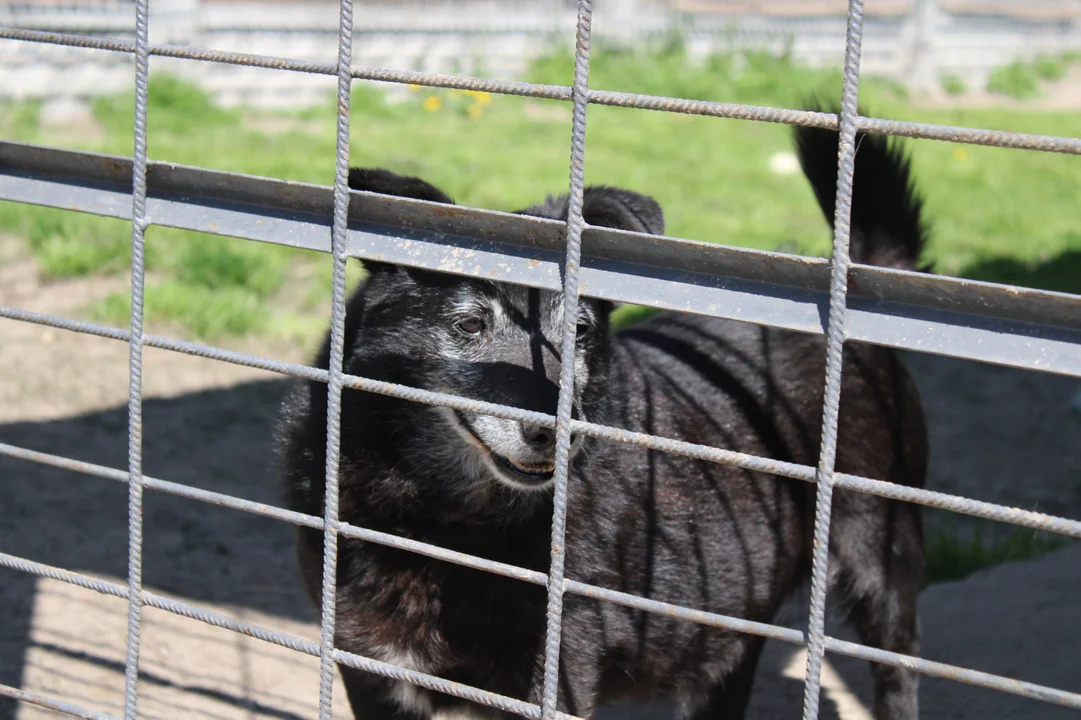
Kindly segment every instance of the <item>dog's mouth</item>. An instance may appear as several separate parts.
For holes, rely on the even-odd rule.
[[[529,485],[543,485],[551,481],[554,475],[554,461],[539,463],[525,463],[514,461],[494,451],[474,430],[470,421],[455,409],[454,413],[462,428],[466,430],[476,443],[488,456],[497,469],[514,479]]]
[[[552,480],[554,473],[554,464],[548,464],[537,466],[525,466],[514,462],[494,452],[489,449],[489,453],[493,461],[500,469],[517,478],[531,483],[542,484]]]

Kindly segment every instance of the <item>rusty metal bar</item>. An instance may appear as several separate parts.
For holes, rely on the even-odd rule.
[[[833,129],[838,127],[838,116],[831,114],[742,104],[696,100],[613,91],[591,90],[589,102],[600,105],[776,123],[805,125]],[[886,119],[861,117],[856,119],[860,127],[870,132],[964,143],[1081,155],[1081,138],[965,128],[926,123],[899,122]],[[383,68],[353,67],[350,74],[356,79],[392,83],[477,91],[567,101],[572,100],[572,88],[568,87]],[[161,44],[150,45],[150,54],[166,57],[325,75],[337,75],[337,64]],[[39,31],[0,26],[0,39],[10,39],[127,53],[134,53],[134,42],[125,39]]]

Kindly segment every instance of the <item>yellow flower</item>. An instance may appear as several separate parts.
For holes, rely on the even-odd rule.
[[[477,103],[482,106],[487,105],[491,102],[491,93],[478,91],[474,93]]]
[[[482,105],[478,104],[474,104],[469,106],[467,111],[470,116],[474,118],[478,118],[482,116],[484,111]]]
[[[436,96],[429,96],[424,99],[423,105],[424,109],[429,112],[434,112],[439,110],[443,104],[441,99]]]
[[[965,148],[961,147],[957,147],[954,151],[954,155],[957,160],[962,161],[967,159],[968,154]]]
[[[415,93],[420,91],[422,86],[414,84],[409,84],[408,87],[411,91]]]

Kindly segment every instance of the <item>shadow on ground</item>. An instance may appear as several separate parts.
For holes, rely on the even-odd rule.
[[[293,563],[293,526],[262,517],[149,490],[144,493],[144,585],[203,605],[236,606],[279,617],[315,622],[316,616],[302,590]],[[281,505],[281,495],[273,468],[272,425],[286,382],[264,381],[166,399],[147,399],[144,404],[144,474],[269,504]],[[127,484],[0,456],[0,537],[3,552],[85,574],[127,577]],[[127,407],[55,421],[0,424],[0,442],[118,468],[127,467]],[[0,630],[0,682],[19,688],[35,597],[35,577],[0,568],[0,603],[4,609]],[[0,704],[0,718],[11,717],[11,711]]]

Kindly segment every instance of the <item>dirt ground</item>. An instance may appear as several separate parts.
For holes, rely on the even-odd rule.
[[[1081,384],[1075,380],[926,356],[907,358],[924,395],[933,437],[933,461],[929,485],[934,489],[1081,519],[1081,419],[1069,407]],[[269,432],[285,382],[266,372],[150,349],[145,354],[144,454],[146,474],[267,503],[279,503]],[[319,629],[293,568],[293,528],[272,520],[150,491],[145,496],[144,578],[146,587],[251,622],[315,640]],[[1081,644],[1081,616],[1075,610],[1081,587],[1081,546],[1075,545],[1037,561],[1005,565],[962,582],[934,586],[923,594],[924,656],[1081,691],[1074,653]],[[128,348],[123,343],[0,319],[0,442],[126,468]],[[141,715],[150,718],[312,718],[317,711],[318,660],[158,610],[146,610],[142,658]],[[122,714],[125,602],[71,586],[0,568],[0,683],[26,688],[115,715]],[[125,485],[0,456],[0,551],[122,582],[126,574],[127,494]],[[41,285],[33,267],[9,245],[0,245],[0,304],[65,315],[124,285],[122,280],[90,280]],[[1037,720],[1077,717],[1073,712],[942,681],[923,681],[924,718],[1029,718]],[[772,646],[765,657],[751,717],[798,718],[802,695],[800,654]],[[841,659],[826,668],[824,718],[868,720],[866,668]],[[0,719],[52,717],[47,711],[0,701]],[[307,349],[262,347],[250,342],[243,347],[288,360],[304,360]],[[335,717],[348,717],[339,682]],[[945,527],[943,517],[929,514],[931,528]],[[786,619],[799,625],[798,611]]]

